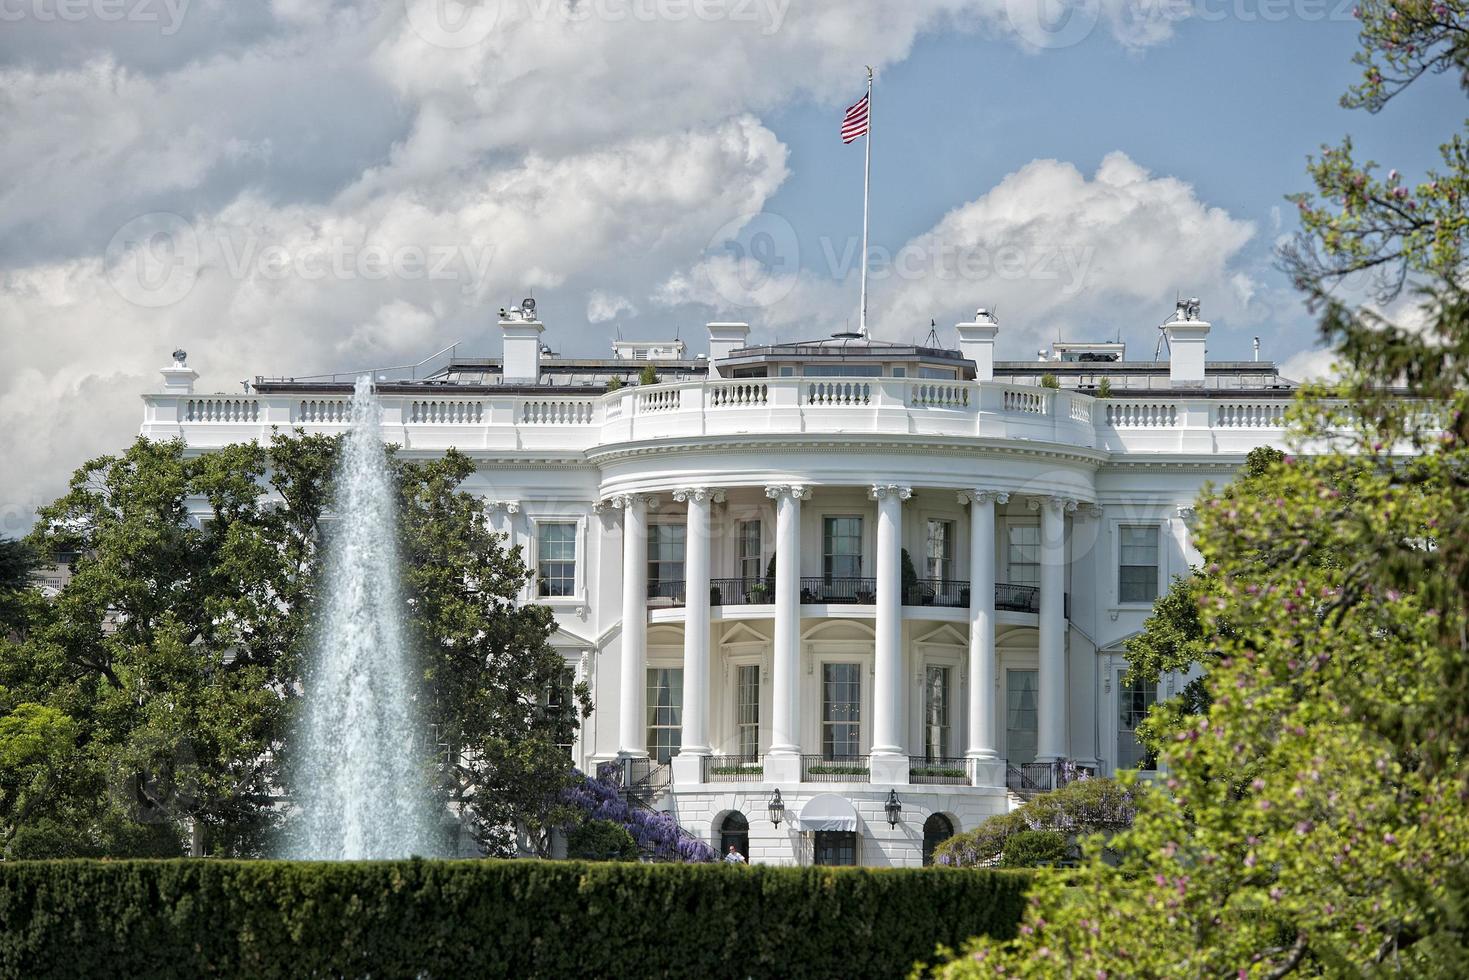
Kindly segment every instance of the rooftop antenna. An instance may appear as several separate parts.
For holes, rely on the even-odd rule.
[[[1260,361],[1261,345],[1260,337],[1257,336],[1253,338],[1253,359],[1256,363]]]
[[[926,345],[931,342],[931,346],[938,348],[940,345],[936,327],[936,320],[931,319],[930,324],[930,330],[925,341]]]

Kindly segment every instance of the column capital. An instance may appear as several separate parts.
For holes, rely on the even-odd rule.
[[[1196,508],[1190,505],[1182,505],[1177,508],[1177,516],[1190,530],[1194,527],[1197,521],[1197,513]]]
[[[652,495],[627,493],[615,495],[595,505],[598,509],[609,507],[619,510],[626,510],[637,503],[641,503],[651,509],[656,509],[657,497]]]
[[[869,489],[869,500],[880,500],[890,496],[902,501],[906,501],[912,497],[913,491],[911,487],[892,484],[876,484]]]
[[[486,509],[491,512],[503,511],[511,516],[519,513],[521,508],[521,502],[517,500],[486,500],[484,503]]]
[[[726,499],[726,491],[721,488],[693,487],[674,489],[672,496],[677,503],[685,503],[691,500],[702,502],[707,500],[716,503],[724,503]]]
[[[810,488],[800,484],[777,484],[764,487],[767,498],[778,500],[784,497],[802,501],[811,499],[812,493]]]
[[[1079,505],[1074,498],[1059,496],[1046,495],[1029,497],[1027,501],[1027,508],[1032,511],[1038,511],[1044,508],[1055,514],[1061,514],[1075,512]]]
[[[994,503],[1003,505],[1010,501],[1010,493],[1003,491],[975,489],[976,490],[966,490],[958,492],[957,499],[960,504],[977,504]]]
[[[1084,502],[1077,505],[1077,513],[1084,517],[1092,519],[1098,519],[1102,517],[1105,509],[1099,504],[1092,502]]]

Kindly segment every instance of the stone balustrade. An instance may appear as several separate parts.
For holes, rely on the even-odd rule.
[[[1022,385],[892,378],[770,378],[719,380],[625,388],[601,394],[539,392],[467,394],[382,394],[383,424],[387,439],[425,450],[449,448],[587,450],[627,442],[698,436],[823,433],[1017,440],[1115,452],[1242,452],[1285,426],[1286,398],[1222,399],[1200,395],[1096,398],[1079,392]],[[191,445],[207,448],[268,435],[273,426],[333,434],[350,422],[350,394],[336,391],[235,395],[147,394],[142,434],[156,438],[184,437]]]

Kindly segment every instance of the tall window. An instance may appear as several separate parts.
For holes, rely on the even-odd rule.
[[[1008,554],[1009,580],[1010,584],[1030,586],[1038,586],[1040,579],[1040,529],[1038,525],[1023,525],[1008,528]]]
[[[1037,750],[1038,724],[1038,671],[1028,669],[1007,669],[1006,674],[1006,751],[1009,763],[1016,766],[1034,761]]]
[[[760,520],[740,521],[737,527],[737,556],[739,577],[746,583],[754,583],[760,579],[764,570],[761,563],[762,553],[762,525]]]
[[[1120,542],[1119,601],[1126,603],[1153,602],[1158,596],[1158,558],[1159,530],[1157,526],[1132,526],[1124,525],[1119,528]]]
[[[946,580],[952,578],[954,555],[954,526],[952,521],[942,520],[928,520],[927,525],[926,574],[929,579]]]
[[[823,536],[823,574],[826,579],[857,578],[862,576],[862,518],[854,516],[824,517]]]
[[[685,574],[685,552],[687,527],[683,524],[653,524],[648,527],[648,581],[650,597],[678,598],[683,596]]]
[[[557,678],[551,685],[547,695],[547,705],[551,716],[558,716],[565,706],[574,699],[575,679],[575,669],[567,666],[559,673]],[[555,744],[567,753],[568,757],[574,757],[574,728],[569,726],[565,732],[557,733],[561,736]]]
[[[822,672],[823,684],[822,745],[823,757],[827,760],[840,760],[860,755],[860,665],[848,663],[823,664]]]
[[[738,754],[751,759],[758,754],[759,748],[760,668],[755,664],[737,668],[736,713],[739,745]]]
[[[543,597],[562,597],[575,595],[576,541],[577,526],[575,522],[542,522],[537,525],[537,557],[539,585],[539,595]]]
[[[1119,710],[1118,749],[1118,762],[1116,767],[1120,770],[1138,768],[1149,770],[1156,768],[1156,758],[1141,744],[1136,735],[1136,729],[1145,718],[1149,709],[1157,700],[1156,685],[1150,681],[1139,679],[1130,684],[1123,683],[1127,671],[1118,671]]]
[[[924,693],[924,726],[925,758],[930,761],[948,756],[950,725],[950,668],[942,666],[927,666]]]
[[[681,742],[683,672],[681,668],[649,668],[647,672],[647,706],[648,728],[647,746],[650,757],[659,763],[668,763],[680,750]]]

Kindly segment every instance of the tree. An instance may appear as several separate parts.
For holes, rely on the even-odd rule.
[[[1276,496],[1245,493],[1201,502],[1196,542],[1210,561],[1211,590],[1198,592],[1198,632],[1192,655],[1208,663],[1205,713],[1162,722],[1166,785],[1139,793],[1135,826],[1109,841],[1119,866],[1102,862],[1099,840],[1086,843],[1087,862],[1074,876],[1039,876],[1021,936],[1009,943],[982,942],[940,971],[946,975],[1119,976],[1457,975],[1469,956],[1469,532],[1469,309],[1463,294],[1462,144],[1456,136],[1446,154],[1453,173],[1408,191],[1394,173],[1378,184],[1345,153],[1311,166],[1323,203],[1302,197],[1303,236],[1285,260],[1322,312],[1322,332],[1340,359],[1342,382],[1308,390],[1292,411],[1293,438],[1304,452],[1269,469]],[[1464,6],[1376,1],[1362,5],[1365,81],[1347,100],[1375,110],[1433,65],[1463,68]],[[1424,296],[1425,330],[1406,330],[1332,296],[1333,287],[1357,271],[1375,274],[1382,299],[1410,284]]]
[[[641,370],[638,381],[639,386],[657,385],[660,380],[654,367],[652,364],[646,364]]]
[[[20,733],[46,750],[27,750],[24,773],[0,785],[0,847],[14,840],[39,811],[48,814],[47,840],[73,837],[108,852],[111,840],[126,853],[138,825],[167,827],[216,853],[260,854],[275,822],[274,794],[290,782],[291,729],[320,570],[323,517],[328,511],[338,442],[321,437],[277,435],[268,445],[245,444],[201,456],[188,456],[181,443],[137,442],[120,456],[95,459],[78,470],[66,495],[41,510],[34,547],[76,551],[75,575],[56,598],[40,607],[25,640],[0,665],[0,683],[6,687],[0,731]],[[547,612],[515,601],[528,575],[519,554],[489,530],[481,502],[457,488],[474,465],[458,453],[428,463],[394,462],[400,493],[404,589],[424,676],[428,718],[463,761],[445,774],[444,798],[464,806],[473,823],[515,821],[523,810],[534,821],[537,794],[553,799],[571,771],[570,758],[550,750],[572,739],[586,694],[547,701],[564,661],[547,643],[552,626]]]
[[[0,539],[0,638],[24,627],[25,594],[31,589],[31,580],[40,563],[33,549],[25,542],[12,539]]]

